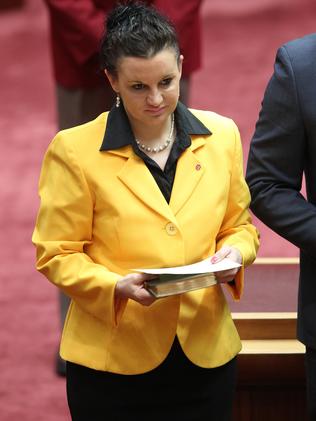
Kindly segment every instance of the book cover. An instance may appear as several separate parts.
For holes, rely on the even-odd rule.
[[[151,268],[135,269],[136,271],[146,273],[158,275],[158,278],[145,282],[145,288],[153,295],[158,298],[187,292],[202,288],[205,288],[216,284],[216,272],[233,268],[240,267],[240,264],[227,258],[222,259],[220,262],[212,264],[210,257],[199,262],[189,265],[165,268]]]

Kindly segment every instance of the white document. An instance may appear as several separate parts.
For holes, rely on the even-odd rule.
[[[211,264],[211,257],[193,264],[189,265],[173,267],[165,268],[145,269],[147,268],[137,269],[133,269],[139,272],[151,274],[158,274],[156,275],[165,274],[191,274],[210,273],[236,268],[242,265],[229,259],[225,258],[217,263]]]

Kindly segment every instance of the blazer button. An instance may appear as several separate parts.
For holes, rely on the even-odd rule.
[[[177,234],[177,227],[172,223],[170,222],[166,224],[165,228],[168,235],[173,236]]]

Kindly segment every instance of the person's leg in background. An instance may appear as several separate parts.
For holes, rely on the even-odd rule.
[[[188,106],[190,91],[190,78],[189,76],[187,77],[182,77],[181,81],[180,82],[180,96],[179,98],[181,102],[187,106]]]
[[[58,125],[60,131],[78,125],[83,124],[94,119],[103,112],[110,110],[114,103],[115,97],[113,92],[110,86],[105,79],[103,84],[94,88],[88,89],[68,89],[58,85],[56,89]],[[61,292],[59,292],[59,311],[61,331],[63,327],[70,302],[70,298]],[[60,357],[58,352],[56,359],[56,373],[61,376],[66,375],[66,362]]]
[[[95,88],[87,89],[68,89],[61,86],[57,86],[57,101],[58,125],[60,131],[77,125],[83,124],[95,118],[103,112],[110,110],[114,103],[114,93],[106,80],[104,80],[104,84]]]

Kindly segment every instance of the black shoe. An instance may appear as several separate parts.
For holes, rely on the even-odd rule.
[[[55,370],[57,375],[63,377],[67,376],[66,375],[66,361],[62,359],[58,354],[56,360],[56,365]]]

